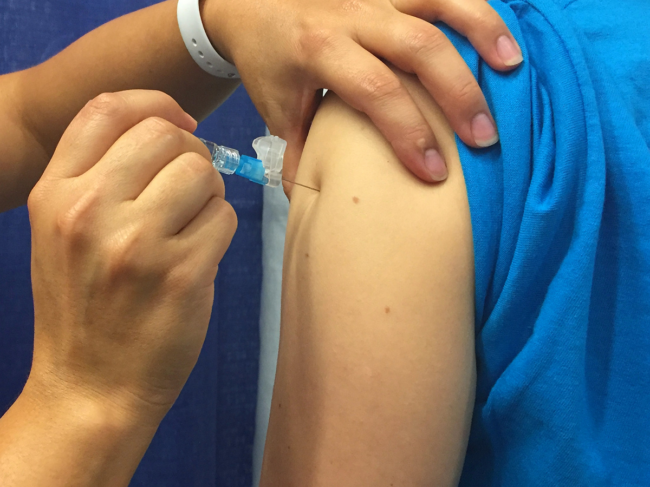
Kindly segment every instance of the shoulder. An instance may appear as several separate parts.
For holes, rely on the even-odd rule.
[[[448,180],[438,184],[424,183],[408,171],[396,157],[391,147],[367,116],[353,109],[332,93],[328,93],[313,122],[296,178],[298,183],[315,188],[320,191],[295,186],[292,196],[287,232],[287,246],[285,256],[285,272],[301,265],[305,254],[337,254],[332,260],[342,264],[342,272],[348,271],[345,265],[348,259],[358,259],[358,255],[372,256],[378,262],[390,260],[393,266],[384,266],[384,273],[392,273],[410,282],[453,282],[468,300],[464,305],[473,311],[472,298],[473,278],[472,228],[464,179],[454,134],[441,111],[416,77],[398,72],[434,131],[449,169]],[[305,251],[294,251],[298,246]],[[306,245],[313,250],[304,250]]]

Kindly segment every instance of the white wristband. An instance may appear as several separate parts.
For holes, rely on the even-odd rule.
[[[177,15],[180,31],[185,44],[192,57],[203,70],[215,76],[225,78],[240,78],[239,74],[235,66],[221,57],[214,48],[211,43],[204,28],[200,13],[199,4],[199,0],[178,0]]]

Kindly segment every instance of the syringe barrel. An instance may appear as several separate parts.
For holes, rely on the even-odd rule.
[[[203,139],[199,139],[209,148],[212,158],[212,165],[221,173],[228,175],[234,174],[240,164],[240,155],[238,151],[224,146],[220,146],[212,142]]]
[[[286,147],[286,142],[278,137],[272,136],[256,138],[252,145],[257,153],[258,159],[245,156],[241,156],[237,150],[222,146],[206,140],[200,139],[208,148],[211,153],[213,166],[220,172],[227,175],[237,174],[259,184],[276,187],[282,183],[283,158]]]

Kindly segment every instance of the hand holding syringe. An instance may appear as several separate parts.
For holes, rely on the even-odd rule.
[[[255,139],[253,145],[257,155],[257,159],[245,155],[241,155],[237,150],[218,145],[205,139],[200,139],[208,148],[211,153],[213,166],[220,172],[227,175],[236,174],[248,179],[253,182],[271,187],[278,187],[284,179],[282,177],[283,159],[286,148],[286,141],[276,136],[269,135]],[[289,181],[294,184],[303,185]],[[316,189],[305,186],[310,189]]]

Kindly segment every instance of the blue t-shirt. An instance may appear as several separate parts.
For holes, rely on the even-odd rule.
[[[505,0],[492,3],[522,46],[525,62],[514,73],[504,74],[491,70],[462,37],[449,32],[483,89],[497,121],[502,141],[492,149],[474,150],[458,142],[468,193],[473,229],[476,272],[476,346],[478,374],[476,404],[461,486],[650,486],[650,0]]]

